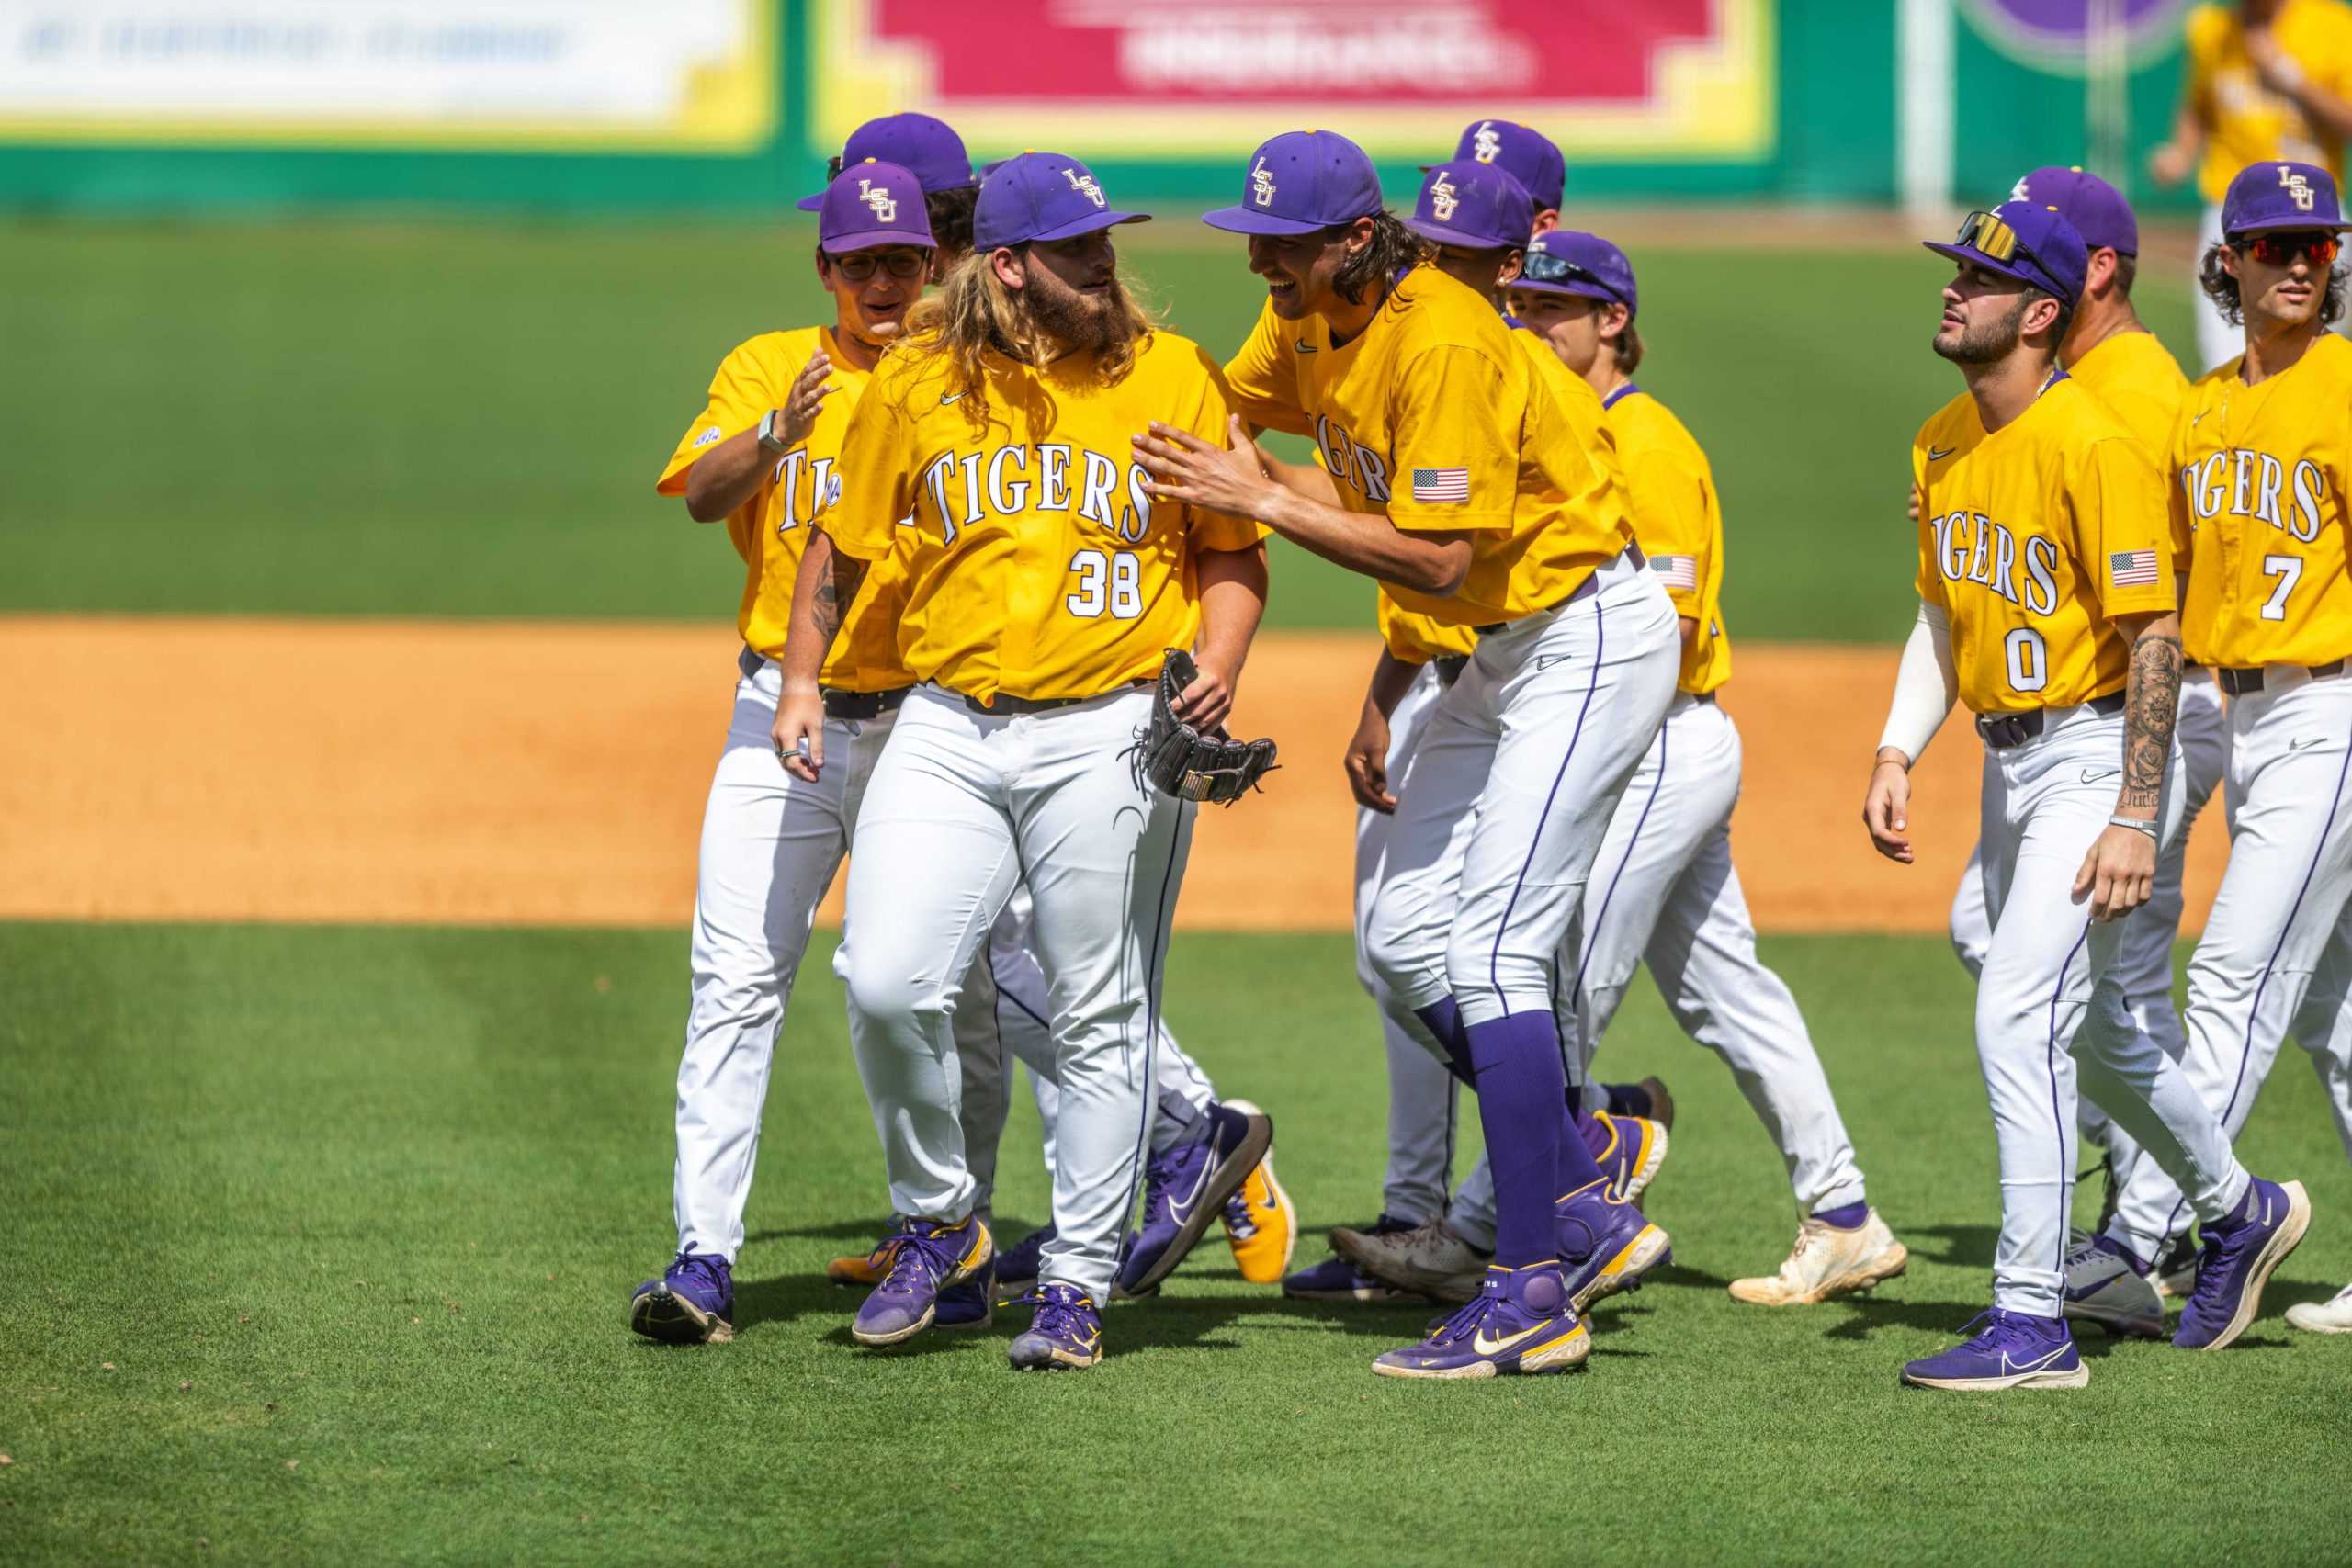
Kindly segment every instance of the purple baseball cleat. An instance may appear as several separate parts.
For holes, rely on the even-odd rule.
[[[730,1341],[733,1337],[731,1269],[729,1260],[721,1256],[695,1254],[691,1244],[673,1259],[662,1277],[641,1283],[633,1294],[629,1314],[629,1327],[642,1336],[663,1342],[687,1344]]]
[[[1204,1134],[1152,1158],[1145,1171],[1144,1218],[1119,1271],[1114,1298],[1146,1294],[1181,1263],[1210,1224],[1218,1221],[1227,1200],[1243,1185],[1272,1143],[1272,1122],[1265,1114],[1213,1103],[1203,1112]]]
[[[1971,1392],[1995,1392],[2011,1389],[2082,1388],[2089,1382],[2089,1371],[2082,1362],[2064,1317],[2042,1317],[1994,1308],[1973,1319],[1962,1332],[1983,1325],[1982,1330],[1950,1350],[1905,1364],[1900,1381],[1922,1388]]]
[[[1295,1300],[1383,1303],[1423,1300],[1416,1293],[1399,1288],[1366,1271],[1348,1258],[1335,1254],[1319,1263],[1286,1275],[1280,1283],[1283,1295]],[[1363,1234],[1374,1236],[1409,1233],[1419,1227],[1384,1213]]]
[[[1647,1221],[1636,1206],[1609,1197],[1606,1177],[1562,1199],[1556,1211],[1561,1265],[1576,1310],[1582,1312],[1602,1297],[1638,1288],[1647,1272],[1671,1260],[1670,1237],[1662,1228]]]
[[[1566,1284],[1556,1263],[1549,1262],[1517,1269],[1490,1264],[1477,1297],[1439,1323],[1424,1342],[1382,1355],[1372,1364],[1376,1375],[1431,1379],[1478,1379],[1507,1373],[1531,1374],[1568,1371],[1581,1364],[1590,1352],[1590,1336],[1569,1303]]]
[[[2173,1343],[2181,1348],[2222,1349],[2238,1337],[2256,1317],[2263,1287],[2272,1272],[2299,1244],[2310,1222],[2311,1204],[2300,1181],[2279,1185],[2252,1178],[2245,1195],[2228,1219],[2201,1224],[2203,1249],[2198,1262],[2194,1286],[2186,1300]]]
[[[1072,1286],[1047,1282],[1012,1304],[1032,1304],[1037,1308],[1030,1328],[1015,1337],[1009,1348],[1009,1361],[1017,1370],[1081,1370],[1094,1366],[1102,1357],[1100,1311],[1091,1296]]]
[[[994,1265],[999,1304],[1011,1304],[1012,1298],[1031,1292],[1038,1277],[1042,1247],[1057,1235],[1056,1226],[1049,1224],[1030,1233],[1011,1247],[996,1253]]]
[[[941,1292],[983,1274],[993,1249],[986,1225],[975,1215],[954,1226],[922,1219],[907,1222],[898,1233],[889,1272],[861,1306],[851,1329],[856,1342],[872,1348],[899,1344],[932,1325],[938,1313]]]
[[[933,1327],[944,1331],[985,1329],[990,1325],[997,1298],[996,1262],[994,1256],[967,1280],[938,1291]]]

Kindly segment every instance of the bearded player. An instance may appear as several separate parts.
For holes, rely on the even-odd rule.
[[[2188,557],[2183,636],[2188,655],[2212,666],[2229,700],[2230,790],[2235,804],[2230,863],[2188,971],[2185,1070],[2232,1138],[2239,1134],[2285,1036],[2291,1031],[2313,1057],[2348,1153],[2352,1153],[2352,581],[2346,570],[2346,497],[2352,497],[2352,345],[2324,330],[2343,313],[2345,274],[2334,266],[2345,225],[2335,180],[2314,164],[2274,162],[2247,166],[2228,186],[2221,220],[2225,238],[2204,255],[2204,286],[2215,307],[2242,324],[2242,354],[2193,386],[2171,446],[2173,544]],[[2176,1343],[2195,1343],[2217,1325],[2196,1309],[2211,1277],[2245,1281],[2249,1298],[2301,1232],[2308,1207],[2291,1183],[2287,1204],[2269,1192],[2247,1201],[2278,1223],[2203,1224],[2196,1287]],[[2141,1277],[2191,1211],[2174,1180],[2144,1161],[2126,1187],[2101,1239]],[[2329,1303],[2293,1308],[2290,1322],[2320,1331],[2352,1329],[2352,1289]]]
[[[2161,466],[2188,381],[2170,355],[2138,318],[2132,297],[2138,268],[2139,237],[2137,220],[2120,191],[2079,169],[2053,166],[2036,169],[2018,182],[2013,197],[2055,208],[2084,238],[2089,258],[2082,297],[2059,353],[2068,375],[2099,398]],[[2208,671],[2186,662],[2175,730],[2185,765],[2180,829],[2163,848],[2150,902],[2124,922],[2113,973],[2133,1019],[2176,1061],[2186,1043],[2173,998],[2174,947],[2184,906],[2182,886],[2189,829],[2221,784],[2228,747],[2220,691]],[[2145,1324],[2142,1291],[2109,1288],[2122,1264],[2098,1247],[2069,1258],[2067,1315],[2126,1329]],[[1991,936],[1977,852],[1973,851],[1951,902],[1951,931],[1956,952],[1973,976],[1980,973]],[[2106,1150],[2109,1210],[2142,1156],[2136,1144],[2086,1096],[2081,1101],[2082,1132]],[[2178,1272],[2183,1290],[2192,1254],[2184,1236],[2178,1251],[2152,1278]]]
[[[1556,953],[1611,808],[1665,713],[1677,660],[1673,610],[1633,543],[1599,417],[1555,399],[1486,297],[1418,261],[1421,243],[1382,207],[1376,173],[1360,147],[1329,131],[1278,135],[1251,157],[1239,205],[1209,214],[1211,225],[1249,236],[1250,268],[1267,280],[1269,302],[1227,373],[1250,422],[1315,437],[1342,506],[1268,481],[1237,425],[1230,446],[1170,429],[1137,442],[1163,497],[1257,517],[1304,547],[1387,584],[1399,604],[1481,632],[1476,652],[1440,702],[1396,794],[1396,843],[1408,847],[1379,893],[1368,944],[1382,989],[1477,1090],[1498,1191],[1498,1246],[1477,1299],[1445,1319],[1425,1341],[1377,1359],[1381,1374],[1455,1379],[1565,1370],[1583,1362],[1590,1345],[1562,1271],[1562,1199],[1604,1183],[1572,1116],[1550,1004]],[[1456,833],[1466,837],[1458,858],[1442,848]]]
[[[1129,753],[1152,708],[1149,688],[1167,648],[1196,648],[1201,675],[1182,695],[1185,718],[1206,728],[1222,722],[1264,602],[1264,558],[1255,526],[1231,514],[1152,500],[1125,443],[1154,421],[1221,434],[1228,410],[1216,369],[1187,341],[1154,329],[1120,285],[1108,230],[1141,217],[1115,210],[1085,164],[1059,154],[1030,153],[994,167],[975,205],[975,252],[948,277],[942,302],[863,399],[843,449],[841,498],[813,536],[797,591],[775,738],[797,777],[820,779],[828,765],[818,672],[873,562],[888,559],[904,517],[918,538],[897,640],[918,680],[869,785],[849,892],[853,908],[872,910],[850,957],[850,1005],[865,1018],[857,1050],[902,1225],[891,1275],[861,1307],[852,1334],[863,1345],[898,1344],[931,1325],[940,1292],[985,1269],[992,1249],[963,1147],[950,1024],[957,986],[1021,877],[1029,882],[1060,1071],[1052,1240],[1042,1248],[1034,1325],[1011,1346],[1015,1368],[1091,1367],[1102,1357],[1102,1318],[1143,1166],[1166,939],[1189,842],[1193,808],[1140,780]]]
[[[2181,656],[2161,477],[2124,424],[2064,372],[2056,358],[2088,265],[2082,238],[2050,208],[2018,201],[1968,217],[1956,242],[1928,246],[1956,263],[1934,349],[1960,367],[1968,389],[1927,423],[1915,444],[1921,614],[1905,654],[1862,813],[1875,848],[1892,861],[1909,863],[1908,771],[1957,698],[1974,712],[1984,751],[1981,815],[1983,869],[1994,935],[1978,991],[1975,1032],[1998,1145],[2003,1203],[1992,1307],[1953,1349],[1906,1364],[1902,1377],[1916,1387],[1967,1391],[2084,1386],[2089,1379],[2062,1314],[2078,1067],[2109,1113],[2194,1187],[2199,1216],[2248,1239],[2298,1225],[2301,1190],[2248,1178],[2184,1073],[2132,1024],[2111,973],[2123,918],[2147,900],[2161,841],[2177,825],[2179,785],[2172,734]],[[2249,1317],[2262,1281],[2255,1273],[2200,1280],[2184,1317],[2210,1345],[2227,1344]]]

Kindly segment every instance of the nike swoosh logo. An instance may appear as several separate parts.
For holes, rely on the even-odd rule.
[[[1315,345],[1305,342],[1295,342],[1295,351],[1300,354],[1311,354],[1317,351]]]
[[[2192,416],[2191,423],[2192,428],[2212,411],[2208,410],[2199,412]]]
[[[2324,743],[2327,739],[2324,735],[2290,739],[2286,749],[2290,752],[2319,746]]]
[[[1931,446],[1927,456],[1927,460],[1932,463],[1952,455],[1958,449],[1954,448],[1938,448]]]
[[[1204,1189],[1208,1178],[1214,1167],[1214,1160],[1204,1163],[1193,1190],[1183,1200],[1170,1202],[1170,1214],[1181,1224],[1188,1220],[1192,1211],[1196,1205]]]
[[[2064,1355],[2070,1346],[2063,1345],[2041,1357],[2030,1361],[2019,1362],[2012,1361],[2006,1351],[2003,1356],[2003,1369],[2005,1374],[2039,1371]]]
[[[2092,784],[2114,778],[2120,773],[2120,769],[2098,770],[2086,768],[2081,771],[2080,781],[2086,784]]]
[[[1539,1323],[1498,1340],[1490,1338],[1483,1326],[1475,1334],[1472,1345],[1476,1354],[1488,1356],[1498,1354],[1552,1325],[1547,1323]]]
[[[940,399],[940,406],[948,406],[960,400],[966,394],[960,392],[943,394]]]

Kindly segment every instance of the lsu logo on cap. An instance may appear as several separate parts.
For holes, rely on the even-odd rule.
[[[1097,209],[1107,209],[1107,198],[1097,182],[1091,175],[1082,175],[1073,169],[1065,168],[1062,172],[1074,189],[1086,196]]]
[[[859,182],[859,197],[874,212],[877,221],[887,224],[895,221],[898,203],[888,188],[875,189],[869,180],[862,177]]]
[[[1501,150],[1500,135],[1494,129],[1491,121],[1482,121],[1474,134],[1474,158],[1478,163],[1491,164],[1497,160]],[[1445,215],[1440,214],[1442,221]]]
[[[2293,170],[2290,165],[2281,164],[2279,167],[2279,185],[2290,192],[2298,210],[2307,212],[2313,209],[2315,196],[2304,175]]]
[[[1449,222],[1459,204],[1458,191],[1451,183],[1449,175],[1442,175],[1430,187],[1431,209],[1435,220],[1441,223]]]
[[[1276,192],[1275,183],[1261,156],[1257,161],[1250,174],[1252,201],[1261,208],[1270,207]]]

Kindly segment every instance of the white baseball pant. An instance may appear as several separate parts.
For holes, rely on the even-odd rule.
[[[1592,1081],[1591,1063],[1635,970],[1645,959],[1663,999],[1684,1032],[1722,1057],[1781,1154],[1801,1214],[1867,1201],[1864,1179],[1801,1013],[1784,983],[1756,956],[1754,928],[1729,851],[1730,820],[1741,785],[1742,748],[1736,727],[1718,705],[1679,693],[1657,736],[1619,803],[1562,958],[1566,983],[1558,1013],[1572,1070],[1589,1109],[1605,1108],[1607,1093]],[[1491,1243],[1492,1180],[1482,1160],[1453,1200],[1453,1224],[1475,1246]]]
[[[2183,765],[2182,817],[2179,830],[2162,847],[2150,903],[2125,919],[2114,973],[2133,1020],[2170,1058],[2180,1059],[2187,1041],[2174,997],[2174,953],[2184,907],[2183,877],[2190,828],[2222,786],[2229,758],[2228,728],[2220,687],[2209,673],[2183,682],[2175,733]],[[1950,915],[1950,933],[1957,954],[1972,976],[1980,976],[1990,939],[1978,845],[1956,887]],[[2110,1160],[2110,1179],[2119,1192],[2141,1159],[2139,1145],[2086,1096],[2079,1100],[2078,1122],[2084,1137],[2104,1147]]]
[[[1444,1213],[1454,1150],[1459,1084],[1447,1067],[1399,1023],[1392,1010],[1384,1006],[1368,954],[1367,923],[1388,863],[1395,816],[1359,807],[1356,840],[1354,919],[1358,978],[1379,1010],[1388,1076],[1387,1156],[1382,1211],[1411,1224],[1424,1224]],[[1437,663],[1423,665],[1390,716],[1386,774],[1393,791],[1403,775],[1444,687]]]
[[[1054,1179],[1055,1239],[1043,1249],[1040,1276],[1107,1301],[1141,1172],[1153,1105],[1160,986],[1169,933],[1190,840],[1193,807],[1159,795],[1136,777],[1127,752],[1149,719],[1151,692],[1138,687],[1039,714],[988,715],[941,689],[921,686],[907,699],[868,785],[861,819],[869,830],[850,869],[850,906],[868,912],[850,952],[850,1006],[866,1016],[856,1032],[859,1064],[882,1143],[895,1210],[911,1215],[958,1223],[972,1210],[978,1190],[967,1162],[952,1025],[960,988],[1019,880],[1028,880],[1059,1079]]]
[[[2124,717],[2084,706],[2048,710],[2041,735],[2011,747],[1985,750],[1980,814],[1983,879],[1994,933],[1978,988],[1974,1033],[1997,1138],[2003,1217],[1995,1264],[1994,1305],[2046,1318],[2060,1316],[2075,1160],[2077,1074],[2109,1113],[2158,1163],[2195,1186],[2199,1214],[2217,1219],[2241,1198],[2248,1179],[2185,1072],[2134,1024],[2114,970],[2123,924],[2089,920],[2087,902],[2073,894],[2075,877],[2114,810],[2122,754]],[[2181,754],[2176,748],[2164,795],[2159,847],[2178,829],[2183,789]]]
[[[2188,974],[2186,1074],[2233,1140],[2242,1131],[2278,1048],[2290,1030],[2312,1054],[2348,1151],[2352,1151],[2352,1027],[2346,1020],[2347,987],[2352,981],[2352,678],[2312,679],[2298,669],[2273,668],[2261,689],[2229,700],[2229,792],[2233,804],[2231,861]],[[2108,1233],[2143,1258],[2154,1258],[2169,1235],[2186,1229],[2190,1213],[2177,1178],[2143,1160],[2124,1190]]]
[[[1452,996],[1465,1026],[1524,1012],[1549,1012],[1559,946],[1573,919],[1614,807],[1664,718],[1679,663],[1679,620],[1670,602],[1635,547],[1595,570],[1589,591],[1552,610],[1525,617],[1485,635],[1463,672],[1442,695],[1397,787],[1385,878],[1366,925],[1367,956],[1392,1014],[1426,1050],[1435,1046],[1412,1011]]]

